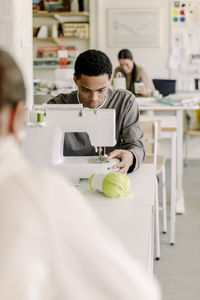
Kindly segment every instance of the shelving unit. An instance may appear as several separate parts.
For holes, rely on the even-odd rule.
[[[47,26],[48,32],[48,36],[45,38],[41,38],[33,37],[33,49],[34,63],[39,62],[44,62],[44,66],[34,66],[34,78],[49,80],[55,80],[55,69],[59,67],[59,62],[57,65],[47,66],[46,67],[45,62],[50,61],[50,58],[37,58],[37,51],[39,47],[55,45],[64,45],[68,48],[73,48],[73,47],[77,49],[79,53],[90,48],[90,36],[87,38],[78,36],[66,37],[52,37],[52,28],[53,24],[57,24],[62,23],[60,24],[67,23],[85,23],[89,24],[89,12],[57,12],[39,11],[33,13],[33,27],[38,28],[44,25]],[[73,68],[73,64],[76,58],[68,58],[69,68]],[[58,59],[52,58],[52,61],[58,62]]]

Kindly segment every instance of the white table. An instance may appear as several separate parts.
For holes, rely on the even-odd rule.
[[[100,216],[106,224],[118,237],[122,242],[130,254],[137,259],[149,270],[153,271],[153,211],[155,195],[155,168],[153,164],[142,164],[139,170],[128,175],[131,181],[131,188],[132,196],[128,198],[117,198],[113,199],[107,198],[101,193],[97,192],[93,192],[90,190],[88,182],[83,182],[77,187],[85,198],[88,200],[91,205]]]
[[[185,211],[184,199],[183,190],[183,114],[184,110],[193,110],[198,109],[198,105],[178,106],[173,106],[157,103],[155,99],[147,97],[141,97],[143,98],[137,97],[138,102],[140,111],[160,111],[168,113],[170,115],[156,115],[149,118],[160,119],[161,121],[161,128],[177,128],[177,141],[176,145],[177,157],[177,162],[176,183],[177,188],[176,201],[176,213],[184,213]],[[166,137],[166,133],[162,135]],[[173,112],[175,114],[173,117]]]

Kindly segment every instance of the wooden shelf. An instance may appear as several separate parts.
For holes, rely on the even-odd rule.
[[[34,58],[34,62],[41,62],[54,61],[58,62],[61,60],[58,58],[48,57],[50,58]],[[70,58],[67,58],[68,61],[73,61],[77,58],[68,57]]]
[[[59,58],[55,58],[49,57],[51,58],[34,58],[34,62],[39,62],[52,61],[58,61],[59,63]]]
[[[51,58],[34,58],[34,63],[40,63],[42,64],[36,65],[34,64],[34,69],[53,69],[60,68],[60,64],[59,63],[60,59],[58,58],[53,58],[49,57]],[[71,58],[71,57],[67,59],[68,65],[69,66],[73,66],[74,62],[76,58]],[[44,64],[48,62],[56,62],[56,64],[50,65],[46,65]]]
[[[67,39],[76,39],[83,40],[87,40],[90,38],[85,38],[77,37],[73,36],[75,37],[66,37],[58,38],[60,37],[55,38],[51,37],[45,38],[41,38],[33,37],[34,40],[41,41],[55,41],[55,42],[60,40]]]
[[[53,12],[43,11],[39,11],[37,12],[33,12],[33,17],[55,17],[55,15],[63,16],[63,17],[67,16],[71,17],[72,16],[87,16],[87,17],[89,16],[89,12]]]
[[[57,39],[59,38],[46,37],[48,38],[41,38],[33,37],[34,40],[41,41],[51,41]]]
[[[42,70],[43,68],[43,70],[54,69],[60,68],[59,65],[53,65],[51,66],[33,66],[34,69]]]

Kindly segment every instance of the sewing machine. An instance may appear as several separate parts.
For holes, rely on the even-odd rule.
[[[77,183],[81,178],[89,178],[90,175],[94,173],[107,173],[112,170],[112,166],[116,164],[117,159],[105,160],[101,153],[104,146],[111,147],[116,144],[115,133],[115,110],[111,109],[105,109],[93,110],[85,108],[80,104],[71,105],[67,104],[63,105],[59,105],[49,104],[28,112],[28,118],[26,130],[26,138],[23,145],[25,156],[31,160],[35,164],[42,166],[55,167],[70,178],[73,183]],[[99,154],[98,156],[63,156],[64,135],[68,132],[84,132],[88,133],[91,143]]]

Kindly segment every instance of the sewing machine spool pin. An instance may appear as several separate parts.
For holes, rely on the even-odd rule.
[[[105,150],[106,152],[106,148],[104,147],[97,147],[99,158],[100,161],[103,162],[105,161],[105,159],[107,156]]]

